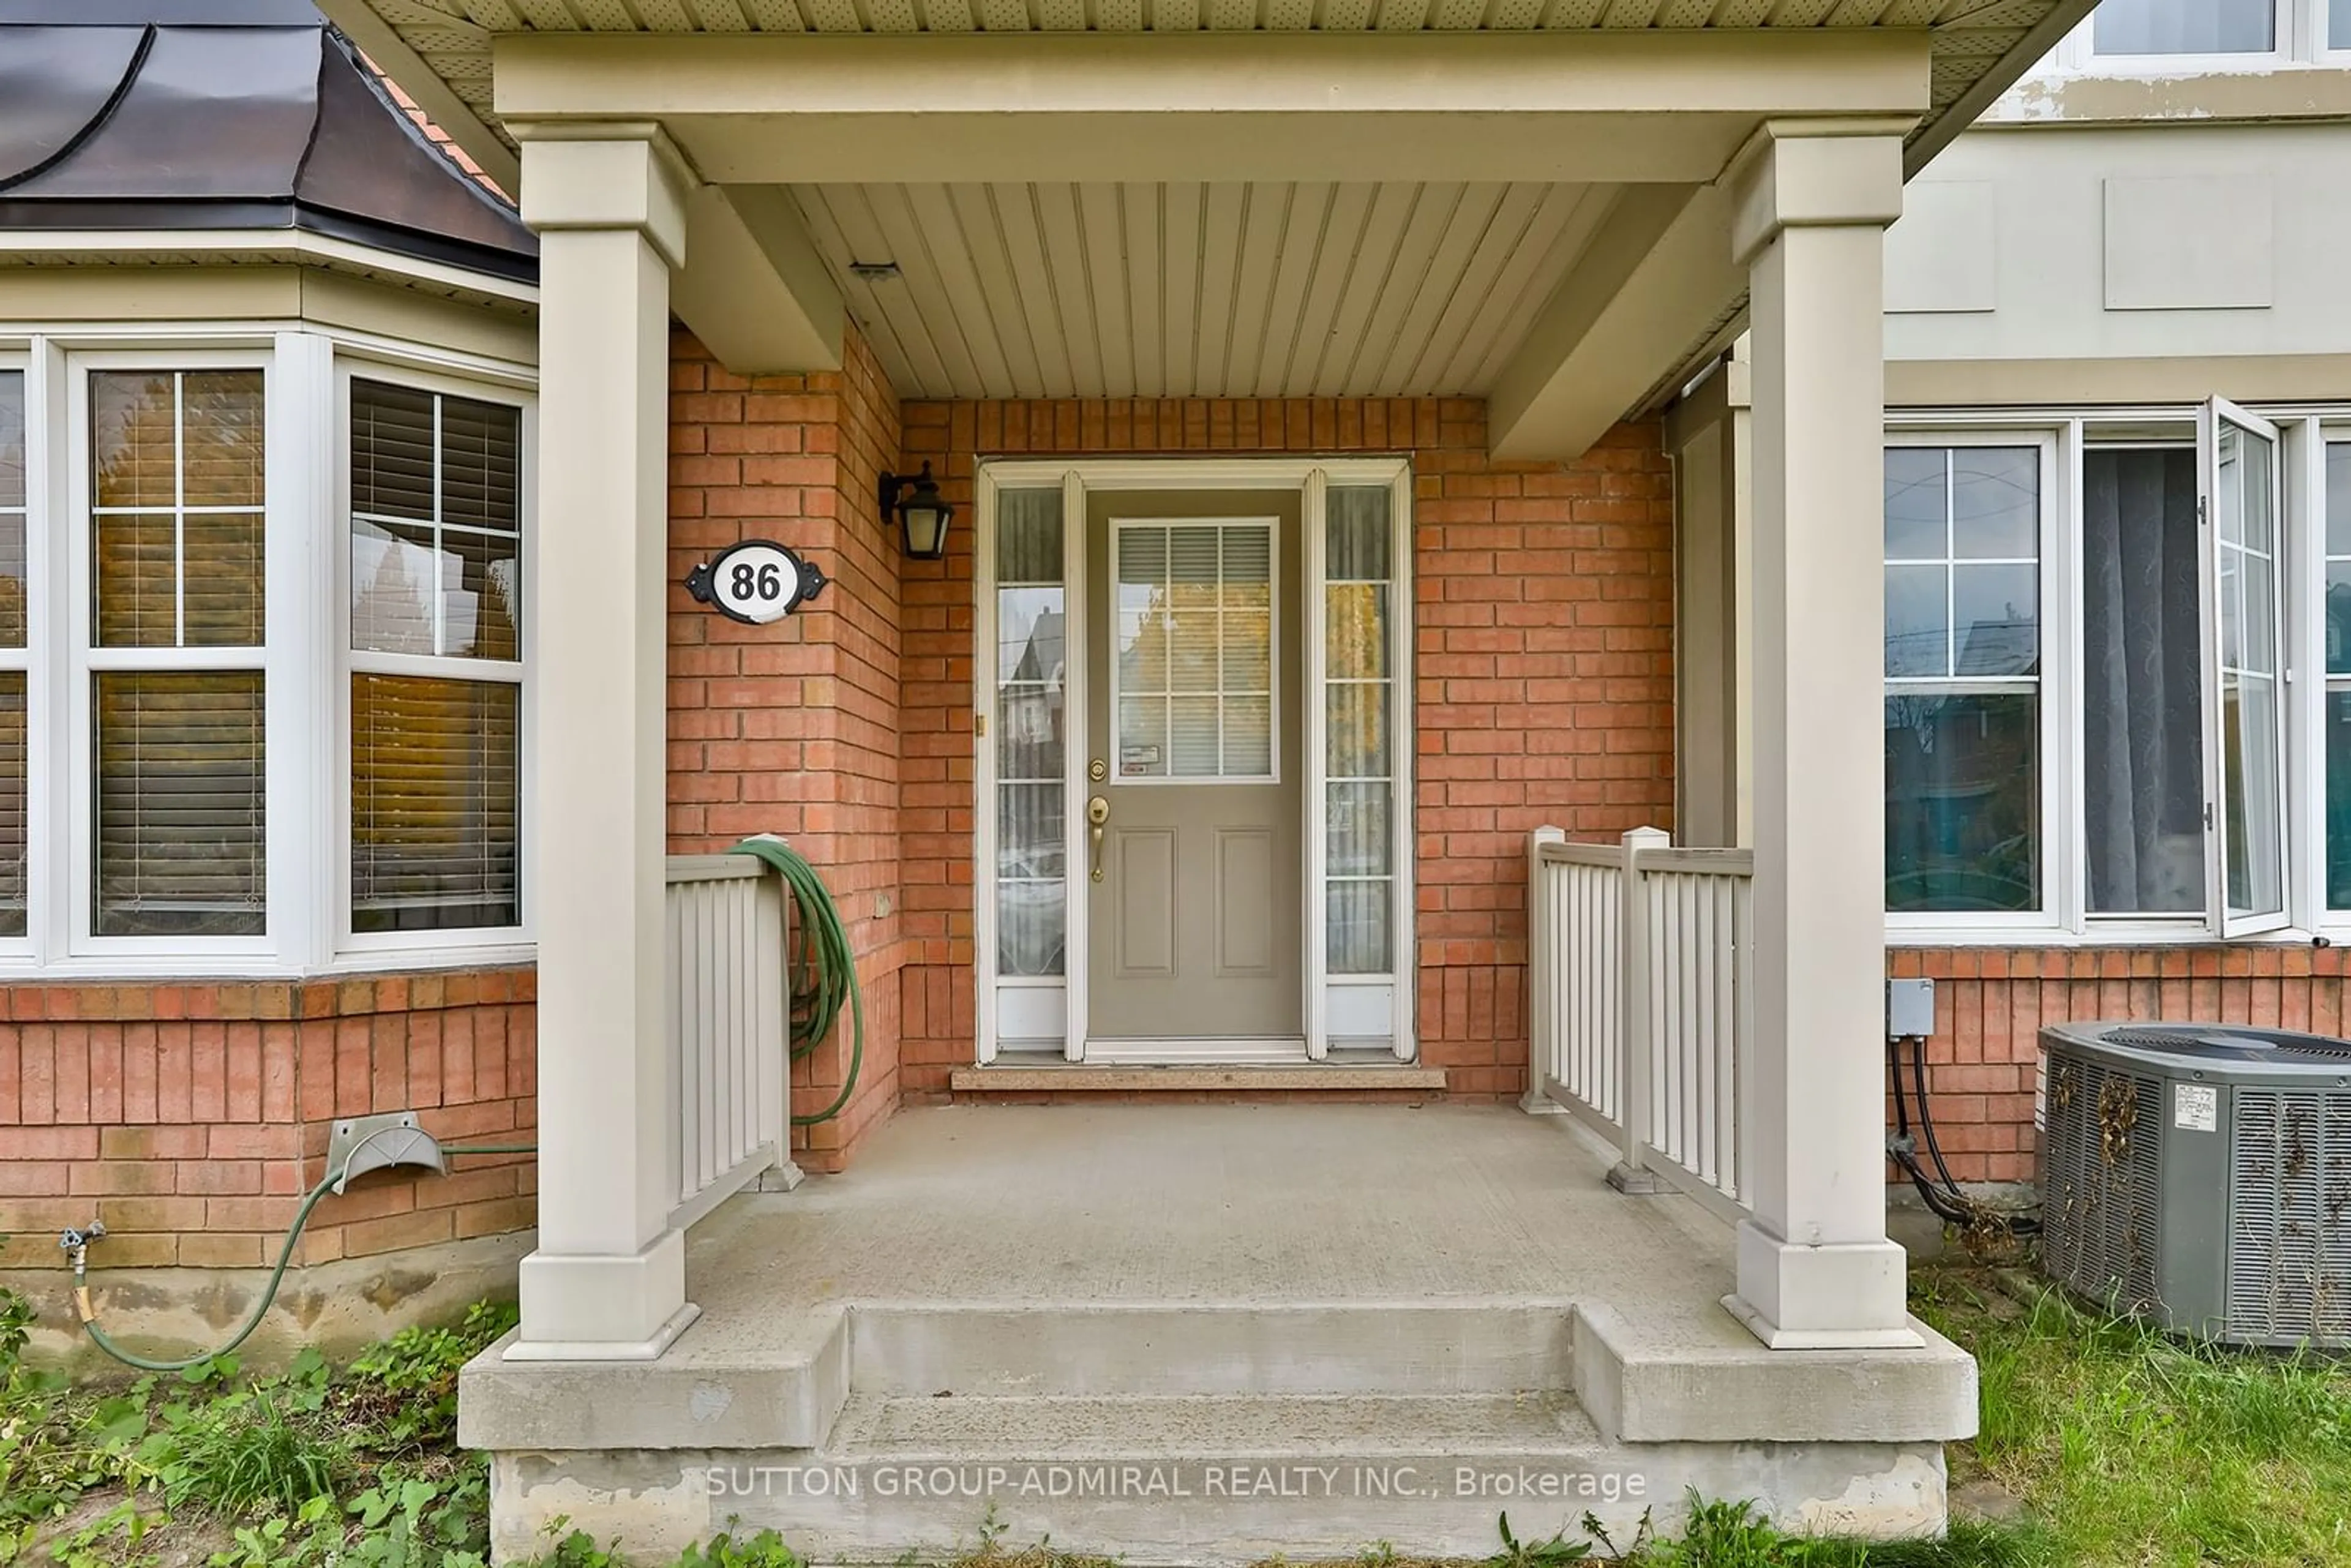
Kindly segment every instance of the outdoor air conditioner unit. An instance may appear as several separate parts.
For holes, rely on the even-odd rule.
[[[2351,1040],[2232,1026],[2080,1023],[2043,1028],[2040,1174],[2043,1265],[2061,1284],[2172,1332],[2232,1343],[2351,1349]]]

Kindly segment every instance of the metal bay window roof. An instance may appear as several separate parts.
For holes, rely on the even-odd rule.
[[[298,229],[511,279],[535,276],[537,243],[509,208],[434,147],[341,36],[305,0],[0,0],[0,228],[57,231]]]

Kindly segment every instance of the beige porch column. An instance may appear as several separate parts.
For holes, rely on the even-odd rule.
[[[1758,133],[1733,165],[1733,252],[1750,270],[1752,357],[1753,810],[1758,972],[1752,1135],[1752,1217],[1739,1228],[1737,1293],[1725,1303],[1773,1348],[1917,1345],[1905,1310],[1905,1252],[1886,1237],[1883,1141],[1882,541],[1882,235],[1902,206],[1901,121],[1773,121]]]
[[[683,1235],[667,1225],[674,1197],[664,1028],[664,636],[666,406],[670,271],[683,262],[686,179],[674,152],[649,128],[563,127],[564,138],[524,142],[522,216],[542,236],[537,517],[540,518],[535,650],[539,1154],[538,1249],[520,1266],[521,1333],[510,1357],[629,1359],[655,1356],[695,1315],[684,1298]]]

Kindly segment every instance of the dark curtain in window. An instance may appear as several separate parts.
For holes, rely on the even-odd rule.
[[[2093,449],[2084,455],[2085,804],[2090,909],[2093,913],[2181,913],[2205,908],[2199,572],[2193,449]]]

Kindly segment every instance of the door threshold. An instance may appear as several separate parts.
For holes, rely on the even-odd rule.
[[[953,1068],[949,1087],[953,1092],[1129,1092],[1221,1091],[1387,1091],[1443,1092],[1447,1076],[1443,1069],[1404,1064],[1304,1063],[1285,1065],[1164,1065],[1073,1063],[997,1064]]]

